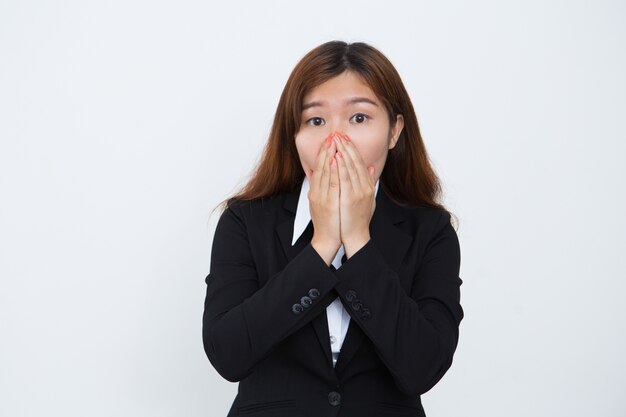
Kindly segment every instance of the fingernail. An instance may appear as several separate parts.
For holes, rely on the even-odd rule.
[[[343,158],[343,156],[341,152],[342,151],[338,151],[337,153],[339,157]]]
[[[345,138],[345,139],[348,143],[349,142],[351,141],[348,135],[346,133]]]

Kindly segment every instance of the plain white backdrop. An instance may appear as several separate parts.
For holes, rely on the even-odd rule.
[[[445,203],[460,220],[462,303],[465,313],[454,363],[440,383],[421,397],[428,417],[477,416],[614,416],[626,416],[626,312],[623,301],[626,290],[626,165],[626,4],[622,1],[397,1],[242,2],[95,0],[58,2],[2,0],[0,12],[0,416],[130,416],[176,417],[225,416],[238,386],[222,379],[211,366],[202,348],[201,321],[213,233],[219,214],[209,211],[246,182],[264,147],[281,90],[296,62],[312,48],[328,40],[365,41],[380,49],[396,65],[412,98],[426,145],[445,187]]]

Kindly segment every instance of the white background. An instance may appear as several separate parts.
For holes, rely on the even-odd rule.
[[[428,416],[626,416],[626,315],[625,308],[626,191],[626,4],[622,1],[549,1],[397,2],[393,1],[243,2],[100,0],[54,2],[2,0],[0,12],[0,416],[225,416],[238,387],[222,379],[212,368],[202,348],[201,320],[213,233],[218,216],[210,210],[245,183],[265,143],[281,91],[294,65],[310,49],[328,40],[365,41],[380,49],[396,65],[412,98],[427,148],[445,186],[446,204],[460,219],[462,302],[465,312],[455,362],[439,384],[421,397]]]

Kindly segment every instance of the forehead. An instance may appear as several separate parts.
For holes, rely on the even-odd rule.
[[[311,89],[303,98],[303,104],[312,101],[339,100],[343,100],[349,97],[365,97],[370,99],[375,102],[378,102],[377,97],[367,83],[362,80],[358,75],[350,71],[346,71],[338,75]]]

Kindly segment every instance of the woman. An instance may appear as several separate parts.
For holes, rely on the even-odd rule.
[[[239,381],[238,393],[227,416],[425,416],[419,396],[432,388],[451,366],[459,335],[459,325],[464,315],[460,302],[460,247],[450,214],[438,201],[441,187],[428,159],[412,104],[395,68],[378,50],[366,44],[330,41],[312,50],[296,65],[281,95],[269,139],[256,172],[240,193],[228,199],[215,231],[203,318],[204,350],[217,372],[230,382]]]

